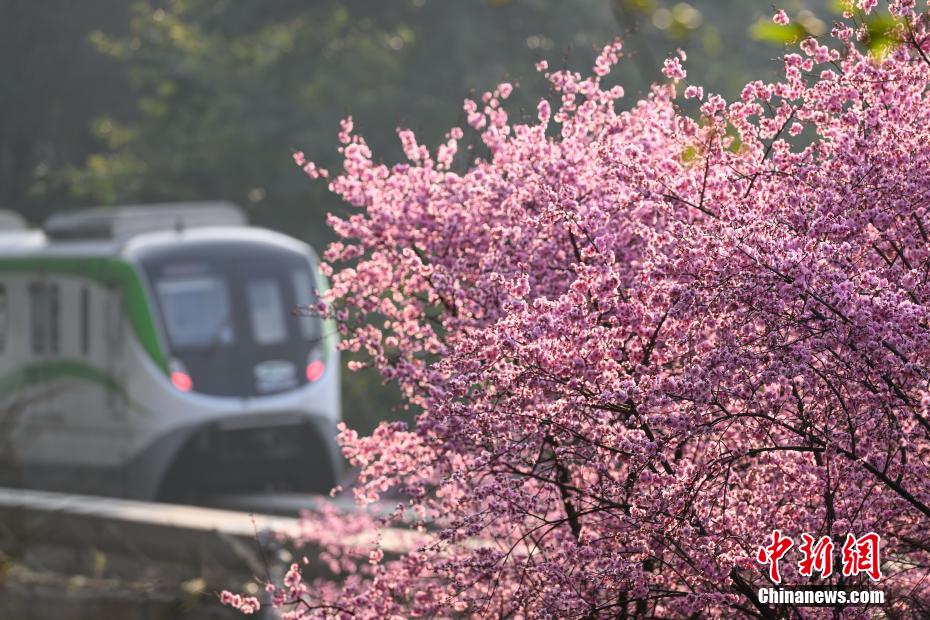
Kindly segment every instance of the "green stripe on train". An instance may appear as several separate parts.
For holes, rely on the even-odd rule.
[[[0,377],[0,394],[11,394],[25,387],[64,378],[73,378],[93,383],[109,391],[116,392],[125,396],[125,390],[110,375],[89,365],[79,362],[67,360],[42,362],[26,365]]]
[[[336,321],[331,318],[328,318],[321,322],[323,326],[322,334],[324,363],[328,363],[330,351],[336,349],[338,344],[337,340],[338,328]],[[313,272],[314,283],[318,293],[321,296],[329,290],[328,280],[324,277],[319,268],[319,264],[318,258],[315,258],[317,265]]]
[[[0,396],[11,395],[26,388],[62,379],[73,379],[93,384],[107,391],[115,393],[123,398],[130,409],[144,413],[152,412],[136,401],[130,398],[124,387],[117,382],[112,376],[105,372],[87,364],[72,360],[58,360],[28,364],[0,377]]]
[[[106,286],[119,288],[123,293],[122,297],[126,313],[138,340],[155,364],[167,374],[167,359],[161,346],[153,315],[140,276],[134,267],[126,261],[112,258],[98,257],[47,257],[33,258],[12,258],[0,260],[0,273],[5,272],[29,273],[38,275],[46,273],[84,277],[98,282]]]

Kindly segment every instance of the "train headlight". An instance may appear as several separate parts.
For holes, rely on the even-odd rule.
[[[315,354],[311,354],[310,358],[306,366],[305,372],[307,381],[311,383],[315,382],[321,378],[325,371],[325,365],[322,360],[316,358]]]
[[[169,364],[170,380],[174,387],[180,391],[185,392],[191,391],[193,387],[193,382],[185,366],[178,359],[172,359]]]

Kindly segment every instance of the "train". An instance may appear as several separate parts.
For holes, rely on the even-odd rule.
[[[339,481],[342,464],[335,438],[341,415],[338,337],[333,324],[318,313],[318,295],[327,285],[312,247],[287,235],[249,225],[243,211],[231,203],[216,202],[155,204],[85,209],[51,215],[40,229],[30,228],[13,212],[0,213],[0,485],[191,504],[211,495],[244,491],[327,492]]]

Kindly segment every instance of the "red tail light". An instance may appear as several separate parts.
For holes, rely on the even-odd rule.
[[[319,360],[312,360],[306,367],[306,377],[309,382],[314,382],[320,379],[324,373],[325,369],[325,366],[323,362]]]

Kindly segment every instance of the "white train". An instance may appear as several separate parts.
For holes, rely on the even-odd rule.
[[[242,211],[226,203],[193,203],[96,209],[52,216],[42,231],[27,230],[14,214],[0,214],[0,484],[167,501],[195,501],[207,494],[246,490],[328,491],[338,480],[341,460],[334,438],[340,417],[339,357],[334,326],[297,308],[311,306],[324,286],[312,248],[288,236],[246,225]]]

